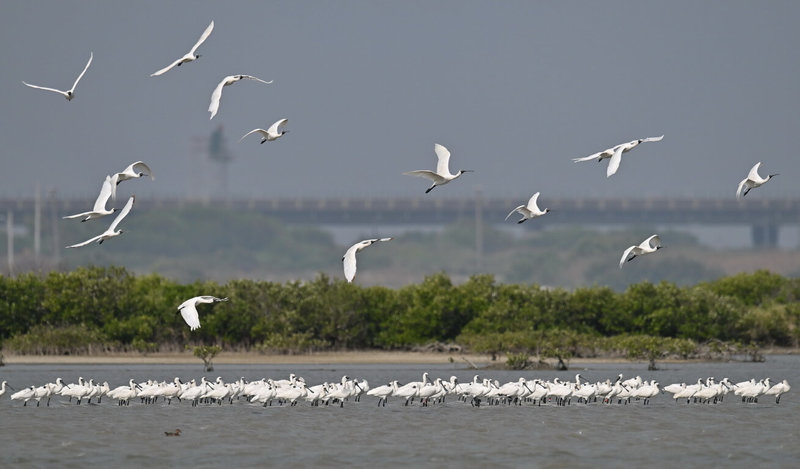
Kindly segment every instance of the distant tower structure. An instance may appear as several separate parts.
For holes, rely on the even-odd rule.
[[[221,182],[222,197],[226,202],[230,202],[228,165],[233,159],[232,155],[228,147],[224,134],[224,130],[222,124],[214,130],[209,138],[208,145],[208,157],[220,167],[219,178]]]

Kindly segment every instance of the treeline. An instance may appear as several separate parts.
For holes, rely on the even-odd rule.
[[[644,357],[654,349],[687,355],[699,344],[753,344],[797,347],[800,336],[800,279],[787,278],[764,271],[738,275],[683,288],[669,282],[632,284],[624,293],[604,287],[580,288],[572,291],[519,284],[498,284],[491,275],[478,275],[456,286],[445,273],[428,276],[423,282],[400,288],[362,287],[320,274],[314,281],[281,283],[243,280],[181,284],[157,275],[134,275],[122,267],[93,268],[39,275],[0,276],[0,338],[7,353],[50,354],[131,351],[183,350],[187,345],[218,345],[226,349],[293,353],[312,350],[399,349],[435,342],[456,343],[478,351],[563,356],[588,355],[613,348]],[[202,328],[191,332],[175,309],[183,300],[198,295],[229,297],[230,302],[199,306]]]

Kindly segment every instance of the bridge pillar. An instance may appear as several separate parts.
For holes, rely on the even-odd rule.
[[[777,224],[767,223],[769,224],[752,225],[751,230],[751,237],[753,246],[757,248],[773,248],[778,246],[778,232],[779,228]]]

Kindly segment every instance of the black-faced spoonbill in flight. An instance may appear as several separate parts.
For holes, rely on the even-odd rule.
[[[605,150],[582,158],[573,158],[573,162],[580,162],[594,160],[600,162],[606,159],[610,159],[607,169],[607,177],[614,175],[618,170],[621,160],[622,154],[626,153],[642,143],[649,142],[655,142],[663,140],[664,135],[657,137],[652,137],[634,140],[620,144]]]
[[[192,331],[196,329],[200,328],[199,314],[196,308],[197,304],[202,303],[211,303],[228,301],[228,298],[219,298],[212,296],[207,295],[203,296],[199,296],[188,299],[178,306],[178,310],[185,321]]]
[[[78,83],[84,75],[89,67],[93,59],[93,53],[90,52],[90,57],[84,69],[75,81],[71,89],[67,91],[62,91],[57,89],[39,86],[30,84],[23,81],[23,84],[32,88],[34,88],[54,92],[60,94],[65,97],[68,101],[72,100],[75,94],[75,89]]]
[[[405,175],[421,177],[431,180],[434,183],[424,193],[430,192],[434,187],[446,184],[467,172],[473,172],[473,170],[460,170],[455,174],[451,174],[449,168],[449,160],[451,155],[448,149],[438,143],[434,145],[434,150],[437,157],[437,167],[436,171],[424,170],[417,170],[402,173]]]
[[[250,75],[232,75],[224,78],[218,84],[212,92],[210,104],[208,110],[211,114],[209,119],[211,120],[217,114],[219,107],[223,88],[244,79],[251,80],[255,80],[266,84],[270,84],[274,81],[266,81]]]
[[[624,252],[619,263],[621,269],[625,263],[630,261],[636,257],[656,252],[657,250],[662,248],[660,237],[656,233],[646,239],[641,244],[628,247]]]
[[[193,61],[200,57],[200,54],[194,54],[199,47],[210,35],[214,27],[214,21],[212,20],[193,47],[191,48],[189,52],[166,67],[157,71],[150,75],[152,77],[161,75],[175,67],[183,64],[184,63]]]
[[[254,133],[259,133],[262,137],[261,144],[262,144],[268,141],[273,141],[287,133],[289,131],[283,129],[288,121],[288,118],[283,118],[274,123],[266,130],[258,128],[252,130],[241,137],[240,142],[246,137]]]
[[[135,196],[131,196],[124,207],[116,217],[107,230],[101,234],[81,243],[68,246],[66,248],[75,248],[84,246],[96,241],[98,244],[102,244],[106,240],[118,236],[124,232],[121,230],[117,231],[116,229],[119,224],[129,213],[135,201]]]
[[[388,237],[387,238],[373,239],[369,239],[361,241],[353,245],[347,250],[342,259],[343,263],[344,274],[347,282],[352,282],[356,273],[356,253],[377,242],[386,242],[391,240],[394,238]]]

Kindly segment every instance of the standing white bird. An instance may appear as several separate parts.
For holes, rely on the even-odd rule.
[[[619,263],[620,268],[622,268],[624,264],[638,256],[652,253],[662,248],[660,237],[656,233],[646,239],[641,244],[628,247],[624,252]]]
[[[148,176],[154,181],[154,176],[148,165],[141,161],[138,161],[126,167],[122,172],[115,173],[111,178],[112,185],[111,194],[112,199],[116,200],[116,188],[118,184],[126,180]]]
[[[83,76],[89,67],[93,59],[93,54],[94,53],[90,52],[90,58],[87,63],[84,69],[75,81],[71,89],[67,91],[62,91],[57,89],[39,86],[30,84],[23,81],[23,85],[24,84],[29,87],[53,92],[63,95],[69,102],[73,99],[76,86]]]
[[[345,278],[348,282],[352,282],[356,273],[356,253],[377,242],[384,242],[392,240],[394,238],[388,237],[387,238],[373,239],[369,239],[361,241],[353,245],[347,250],[342,259]]]
[[[288,121],[288,118],[283,118],[274,123],[266,130],[259,128],[254,129],[244,135],[240,140],[240,142],[246,137],[256,132],[262,135],[261,145],[262,144],[268,141],[273,141],[287,133],[289,131],[283,129]]]
[[[117,236],[123,233],[122,229],[116,232],[116,228],[121,221],[128,215],[135,201],[135,196],[131,196],[124,207],[116,217],[107,230],[101,234],[81,243],[73,245],[67,246],[67,248],[75,248],[84,246],[96,241],[101,244],[106,240]]]
[[[166,67],[157,71],[150,75],[152,77],[161,75],[171,69],[184,63],[193,61],[200,57],[200,54],[194,54],[199,47],[210,35],[214,27],[214,21],[212,20],[193,47],[191,48],[189,52]]]
[[[522,223],[529,219],[538,217],[550,212],[550,209],[546,208],[542,210],[538,207],[537,202],[540,192],[536,192],[528,201],[527,205],[521,205],[512,210],[505,219],[506,221],[513,214],[517,212],[521,214],[523,218],[516,223]]]
[[[430,192],[434,187],[446,184],[467,172],[475,172],[471,170],[461,170],[455,174],[451,174],[449,168],[449,160],[451,155],[448,149],[438,143],[433,146],[437,157],[437,167],[436,171],[424,170],[418,170],[401,173],[405,175],[422,177],[430,180],[434,183],[424,193]]]
[[[112,194],[113,188],[112,180],[111,176],[106,176],[98,196],[91,211],[80,213],[62,217],[66,219],[85,217],[80,221],[84,222],[88,220],[102,217],[114,213],[117,209],[106,209],[106,205],[109,198]]]
[[[206,296],[199,296],[188,299],[178,306],[178,310],[185,321],[192,331],[196,329],[200,328],[199,315],[196,306],[199,303],[210,303],[228,301],[228,298],[219,298],[212,296],[204,295]]]
[[[600,162],[606,159],[610,158],[610,159],[607,169],[607,177],[609,177],[617,172],[621,161],[622,154],[631,150],[642,143],[649,142],[656,142],[662,140],[664,135],[657,137],[652,137],[634,140],[620,144],[600,152],[581,158],[573,158],[573,162],[579,162],[593,160]]]
[[[764,184],[773,177],[779,175],[779,173],[771,174],[764,178],[763,178],[757,173],[762,162],[759,162],[753,166],[749,172],[748,177],[741,181],[738,186],[736,193],[737,200],[743,198],[751,189],[756,188]]]
[[[265,81],[256,77],[248,75],[234,75],[226,77],[217,85],[212,93],[210,104],[208,110],[211,113],[210,120],[217,114],[219,107],[223,88],[243,79],[254,80],[267,84],[271,84],[274,81]]]

